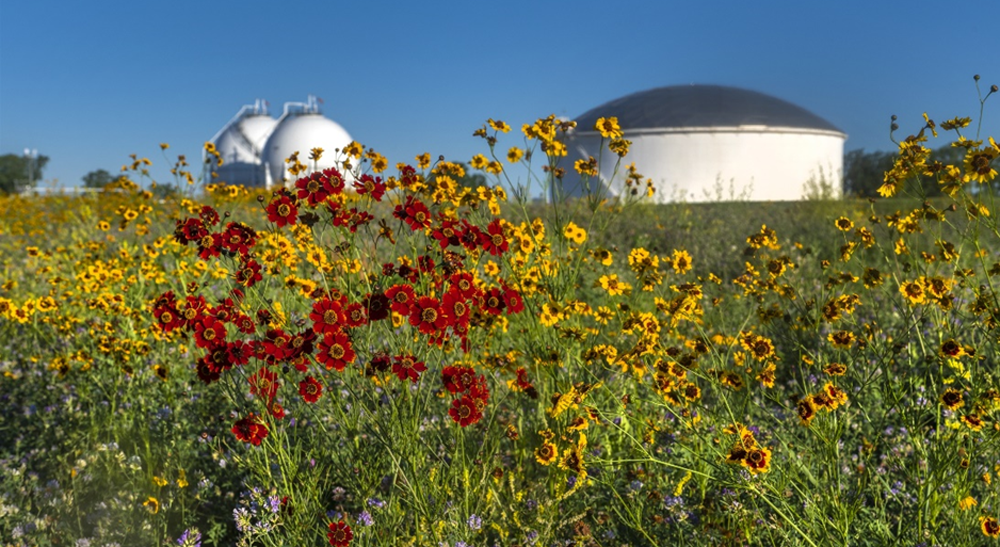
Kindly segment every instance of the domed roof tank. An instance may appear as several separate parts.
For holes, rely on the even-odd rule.
[[[212,178],[212,182],[223,182],[248,186],[264,186],[266,177],[263,168],[262,152],[267,139],[278,122],[268,114],[266,102],[259,99],[252,105],[245,105],[211,140],[223,158],[223,165],[216,169],[216,176]]]
[[[336,149],[343,150],[353,139],[342,126],[321,115],[316,97],[310,95],[307,103],[285,103],[284,112],[277,125],[265,144],[263,157],[269,179],[269,186],[288,185],[294,183],[294,177],[288,173],[285,159],[295,152],[301,153],[299,159],[311,169],[320,170],[335,166]],[[316,165],[308,159],[310,150],[317,147],[322,148],[325,153]]]

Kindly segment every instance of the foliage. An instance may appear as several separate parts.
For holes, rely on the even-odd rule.
[[[81,178],[86,188],[102,188],[113,181],[116,178],[110,173],[103,169],[100,169],[89,172]]]
[[[42,173],[49,159],[46,155],[40,155],[35,158],[13,154],[0,155],[0,193],[5,194],[17,193],[26,188],[33,187],[42,177]]]

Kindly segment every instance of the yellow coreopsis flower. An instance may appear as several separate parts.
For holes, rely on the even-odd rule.
[[[520,148],[516,147],[512,147],[508,150],[507,157],[508,162],[512,163],[516,163],[520,161],[524,155],[524,152]]]
[[[603,138],[615,139],[621,137],[623,133],[616,117],[601,117],[596,121],[594,129],[600,133]]]
[[[569,222],[565,227],[562,234],[568,239],[579,245],[583,244],[587,238],[587,232],[582,228],[578,226],[573,222]]]

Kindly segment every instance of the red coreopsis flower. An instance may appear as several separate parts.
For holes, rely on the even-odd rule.
[[[216,365],[210,354],[201,358],[196,363],[196,371],[198,378],[207,385],[219,380],[221,377],[222,368]]]
[[[267,401],[271,401],[276,395],[280,385],[277,379],[277,374],[264,366],[249,378],[250,390],[251,394],[261,397]]]
[[[417,261],[419,270],[422,273],[429,273],[433,271],[435,267],[434,261],[432,257],[425,255],[419,256]]]
[[[464,298],[469,299],[476,297],[479,291],[474,282],[474,277],[472,273],[463,271],[454,273],[449,277],[450,285],[450,290],[457,290]]]
[[[242,256],[249,254],[249,249],[256,244],[256,233],[253,229],[246,225],[241,223],[229,222],[222,234],[222,245],[224,249]]]
[[[459,223],[453,220],[442,218],[440,226],[436,228],[432,231],[432,235],[439,243],[441,249],[445,249],[450,246],[460,246],[461,242],[462,230]]]
[[[268,436],[268,429],[261,419],[255,413],[251,413],[235,423],[232,430],[237,439],[243,442],[250,443],[255,446],[259,446],[262,440]]]
[[[220,217],[218,213],[215,209],[208,205],[204,205],[199,213],[199,217],[205,225],[212,226],[217,225],[220,221]]]
[[[292,337],[280,329],[273,329],[267,331],[264,339],[257,344],[255,355],[271,364],[276,364],[284,361],[287,359],[289,352],[288,344]]]
[[[329,196],[335,193],[335,187],[326,172],[315,172],[306,177],[299,178],[295,184],[298,200],[305,200],[310,207],[315,207],[327,200]],[[341,179],[339,172],[333,170],[336,174],[337,178]]]
[[[200,218],[189,218],[182,223],[179,220],[175,229],[174,236],[178,242],[186,245],[191,242],[196,242],[209,233],[209,232]]]
[[[256,324],[253,319],[253,318],[248,315],[241,313],[237,313],[233,321],[233,322],[242,333],[247,334],[254,334],[256,331]]]
[[[272,401],[267,406],[268,410],[273,417],[279,420],[284,418],[286,414],[284,409],[282,405],[276,402]]]
[[[442,372],[442,379],[446,389],[453,394],[466,391],[471,388],[476,381],[475,371],[471,367],[461,366],[446,366]]]
[[[519,313],[524,309],[523,301],[519,292],[515,289],[505,286],[503,292],[503,299],[506,309],[506,313],[509,315]]]
[[[307,329],[298,333],[290,338],[286,345],[287,359],[293,359],[301,355],[307,355],[312,353],[314,348],[315,342],[317,338],[317,333],[311,329]]]
[[[448,325],[448,318],[440,311],[438,299],[427,296],[420,296],[416,301],[410,310],[409,321],[411,325],[418,328],[419,332],[426,334],[432,334],[444,330]]]
[[[368,174],[362,174],[354,183],[354,187],[359,195],[370,195],[376,201],[381,201],[386,191],[386,186],[380,177],[374,177]]]
[[[162,303],[153,308],[153,314],[157,323],[164,332],[170,332],[182,326],[183,324],[183,318],[172,301],[168,303]]]
[[[383,292],[377,292],[372,294],[367,295],[362,302],[365,308],[370,321],[376,321],[388,319],[390,310],[390,300]]]
[[[311,376],[308,376],[299,383],[299,393],[307,403],[315,403],[322,395],[323,388],[321,383]]]
[[[475,400],[467,394],[459,399],[454,400],[451,409],[449,409],[449,414],[454,421],[463,427],[476,423],[482,418],[482,413]]]
[[[500,256],[508,250],[508,242],[499,220],[493,220],[487,227],[487,233],[480,233],[480,244],[484,250],[494,256]]]
[[[198,257],[206,261],[213,257],[217,257],[221,254],[222,246],[222,235],[217,233],[210,233],[199,239],[197,243],[198,247]]]
[[[504,299],[504,294],[499,288],[492,288],[484,294],[481,308],[488,313],[495,315],[500,315],[506,307],[506,303]]]
[[[379,352],[373,355],[365,370],[366,376],[375,376],[380,373],[384,373],[391,368],[392,358],[387,354]]]
[[[415,383],[419,380],[420,373],[428,369],[423,362],[417,360],[413,355],[404,355],[402,356],[396,356],[393,361],[392,371],[399,379],[404,381],[408,378],[411,382]]]
[[[268,220],[274,223],[279,227],[295,224],[298,211],[295,201],[286,193],[282,192],[274,199],[270,203],[266,208]]]
[[[207,313],[207,303],[203,296],[195,296],[189,295],[181,305],[179,311],[184,321],[184,326],[188,329],[193,329],[202,319]]]
[[[468,251],[473,251],[480,246],[480,242],[483,237],[486,237],[480,229],[463,218],[462,223],[462,232],[460,237],[460,241],[463,247]]]
[[[397,284],[392,286],[386,291],[385,295],[390,301],[391,310],[401,315],[410,316],[411,307],[416,303],[416,296],[413,287],[409,285],[401,285]]]
[[[248,288],[252,287],[258,282],[262,280],[261,269],[261,265],[256,261],[252,259],[241,260],[239,271],[234,276],[234,280],[238,283]]]
[[[353,537],[352,529],[342,520],[338,522],[329,524],[329,531],[327,535],[329,544],[334,547],[348,547]]]
[[[441,311],[447,319],[447,325],[452,326],[463,324],[466,325],[470,323],[471,310],[467,301],[457,289],[451,289],[443,294],[441,305]]]
[[[420,201],[411,196],[407,196],[405,202],[396,206],[393,213],[394,217],[404,221],[410,228],[413,231],[424,229],[430,226],[431,222],[431,214],[427,207]]]
[[[226,343],[226,331],[224,323],[221,322],[210,316],[206,316],[200,321],[195,324],[195,334],[196,346],[202,348],[212,348]]]
[[[356,208],[352,208],[347,212],[346,219],[346,225],[348,226],[351,233],[356,233],[358,228],[368,224],[374,219],[373,215],[366,211],[361,211]]]
[[[360,303],[350,303],[345,310],[346,323],[349,328],[356,328],[362,326],[368,323],[368,317],[366,308]]]
[[[313,305],[313,310],[309,317],[313,322],[313,330],[318,333],[331,333],[340,330],[347,320],[344,310],[344,300],[338,299],[324,298]]]
[[[227,344],[226,349],[226,359],[228,367],[245,365],[249,362],[249,358],[253,355],[253,346],[247,342],[241,341],[234,341]]]
[[[327,333],[320,344],[317,360],[323,364],[327,370],[335,369],[339,372],[343,371],[347,365],[354,362],[356,358],[356,354],[346,333],[339,330],[333,333]]]

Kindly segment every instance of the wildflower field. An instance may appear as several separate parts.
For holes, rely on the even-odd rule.
[[[3,545],[623,546],[635,545],[988,545],[1000,535],[1000,374],[998,370],[1000,239],[996,218],[998,143],[978,134],[969,118],[932,122],[904,140],[878,200],[652,205],[643,199],[656,189],[627,160],[628,144],[614,118],[598,120],[609,157],[561,166],[567,123],[549,116],[515,131],[493,119],[477,131],[485,149],[465,166],[426,154],[391,168],[387,157],[355,143],[341,151],[305,151],[288,159],[296,180],[276,192],[217,185],[160,200],[149,190],[151,162],[134,156],[116,182],[92,196],[6,196],[0,199],[0,535]],[[618,161],[626,195],[528,204],[529,193],[556,185],[566,169],[595,174],[597,161]],[[942,165],[928,147],[935,138],[966,150],[963,164]],[[912,191],[918,178],[936,181],[946,196],[929,200]],[[319,155],[337,155],[340,168],[313,171],[309,164]],[[486,174],[488,186],[462,187],[466,169]],[[177,181],[197,181],[182,157],[171,168]],[[221,160],[207,147],[210,168]]]

